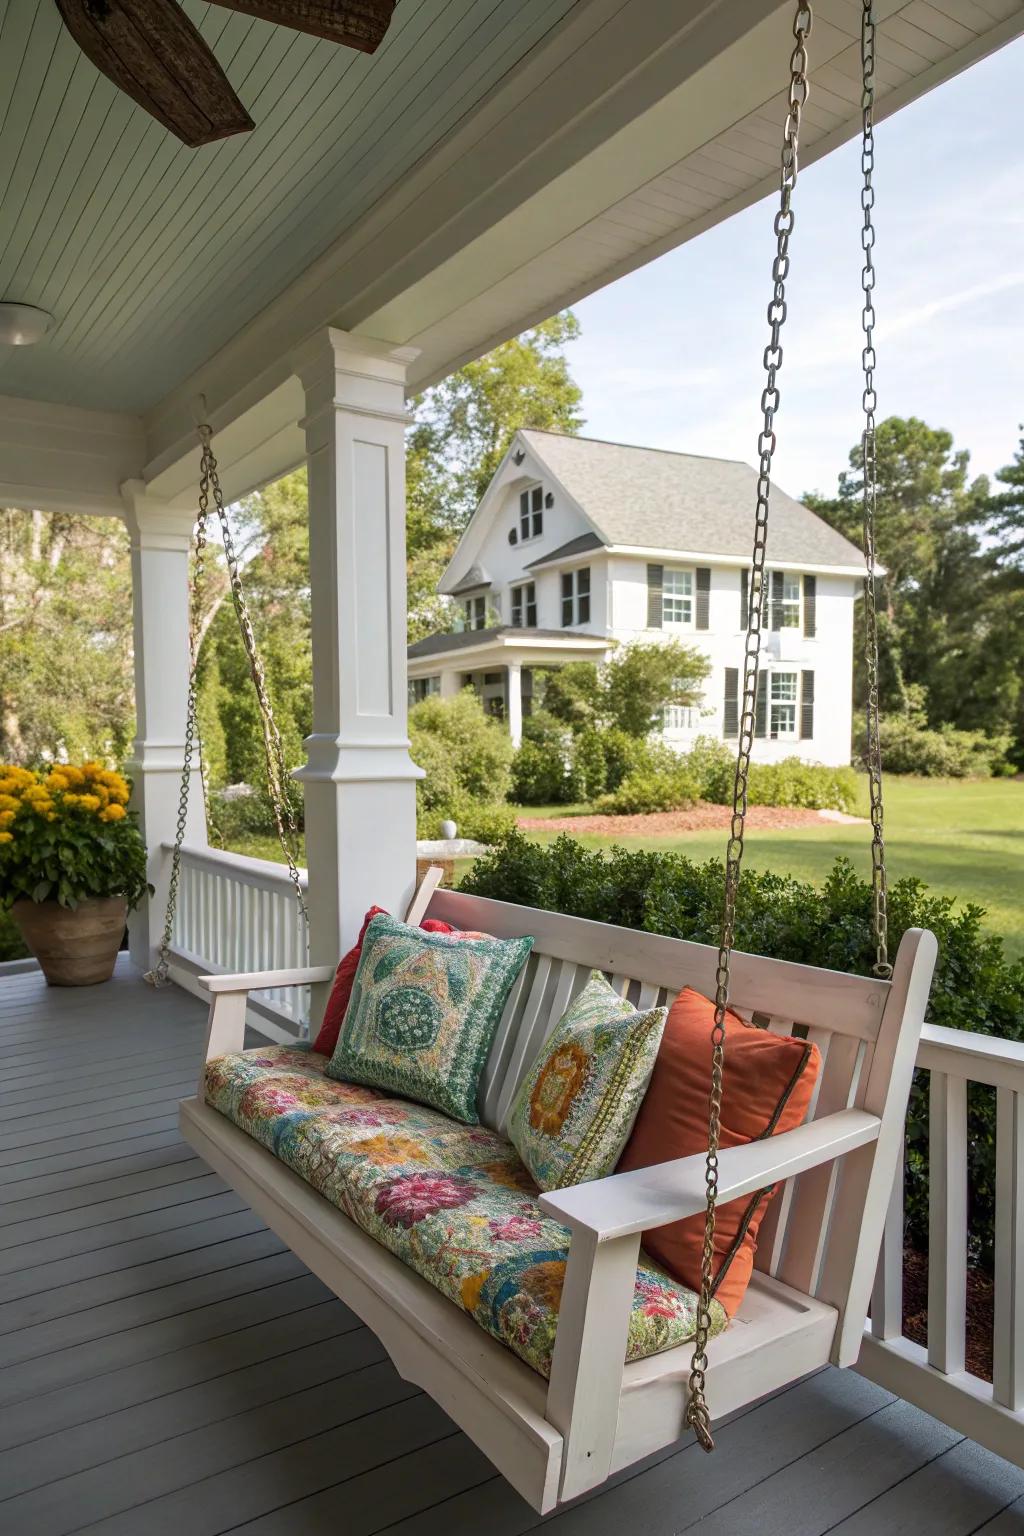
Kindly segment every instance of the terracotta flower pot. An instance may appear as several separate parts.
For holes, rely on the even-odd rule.
[[[111,976],[124,932],[128,906],[124,897],[88,899],[73,909],[65,908],[55,901],[34,902],[20,899],[11,906],[11,914],[27,945],[38,960],[48,984],[55,986],[83,986],[104,982]]]

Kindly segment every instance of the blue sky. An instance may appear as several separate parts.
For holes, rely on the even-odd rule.
[[[879,413],[917,416],[953,432],[957,446],[970,449],[972,472],[990,474],[1012,459],[1024,414],[1024,38],[955,78],[876,127],[876,287]],[[765,201],[575,306],[584,333],[571,352],[572,371],[582,387],[588,435],[752,461],[756,443],[773,246],[772,207]],[[776,470],[778,482],[795,495],[815,488],[830,492],[860,430],[860,269],[859,144],[853,144],[801,172],[797,193]]]

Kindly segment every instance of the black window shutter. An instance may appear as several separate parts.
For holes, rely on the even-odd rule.
[[[749,621],[749,612],[748,608],[749,598],[749,572],[745,566],[740,573],[740,629],[746,629]]]
[[[709,568],[698,568],[696,570],[696,585],[695,628],[699,630],[709,630],[709,605],[711,572]]]
[[[803,577],[803,632],[806,637],[814,637],[816,633],[816,577],[806,573]]]
[[[738,695],[739,691],[739,669],[734,667],[726,667],[725,672],[725,687],[723,721],[723,735],[726,739],[738,737],[739,723]]]
[[[800,733],[801,739],[811,739],[814,734],[814,670],[803,670],[801,674],[801,702]]]
[[[762,738],[768,735],[767,724],[768,674],[761,671],[758,676],[755,711],[755,735]]]
[[[663,628],[663,584],[664,568],[662,564],[648,563],[647,568],[647,628]]]
[[[783,605],[784,577],[782,572],[771,572],[771,629],[776,632],[783,627]]]

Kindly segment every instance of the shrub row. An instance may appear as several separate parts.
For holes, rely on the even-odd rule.
[[[914,774],[933,777],[984,777],[1012,773],[1013,769],[1006,756],[1012,744],[1010,736],[990,736],[982,731],[957,730],[949,724],[931,730],[914,718],[897,716],[882,720],[880,730],[883,761],[886,771],[896,774]],[[862,738],[857,744],[860,757],[865,757],[865,743]]]
[[[613,848],[608,854],[590,851],[566,835],[544,847],[515,832],[474,866],[461,887],[475,894],[704,943],[718,943],[724,872],[718,861],[697,864],[676,853]],[[898,879],[889,893],[890,948],[894,952],[907,927],[930,927],[939,940],[939,961],[928,1012],[930,1022],[1017,1040],[1024,1038],[1024,961],[1008,961],[1000,939],[982,929],[983,909],[932,894],[918,879]],[[740,949],[867,976],[874,960],[870,888],[844,859],[838,859],[821,889],[786,875],[746,870],[741,885],[735,942]],[[969,1115],[972,1253],[977,1260],[991,1267],[995,1189],[995,1095],[981,1091],[971,1093]],[[916,1248],[927,1247],[927,1091],[916,1081],[911,1101],[907,1137],[907,1236]]]

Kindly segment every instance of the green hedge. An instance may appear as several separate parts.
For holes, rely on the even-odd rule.
[[[489,855],[480,859],[462,883],[462,889],[483,896],[705,943],[718,943],[724,872],[716,860],[698,864],[677,853],[614,848],[607,854],[589,850],[566,835],[544,847],[515,832]],[[939,961],[927,1017],[934,1023],[1017,1040],[1024,1039],[1024,961],[1008,961],[1000,939],[983,930],[983,909],[932,894],[918,879],[900,879],[889,888],[890,946],[893,953],[905,928],[930,927],[939,941]],[[784,874],[746,870],[742,879],[736,930],[737,948],[792,961],[868,975],[873,961],[870,888],[844,859],[838,859],[821,889]],[[971,1093],[969,1125],[972,1253],[981,1262],[991,1267],[995,1181],[995,1097],[982,1090]],[[918,1248],[927,1247],[927,1094],[919,1081],[914,1088],[908,1120],[907,1157],[907,1223],[909,1240]]]

